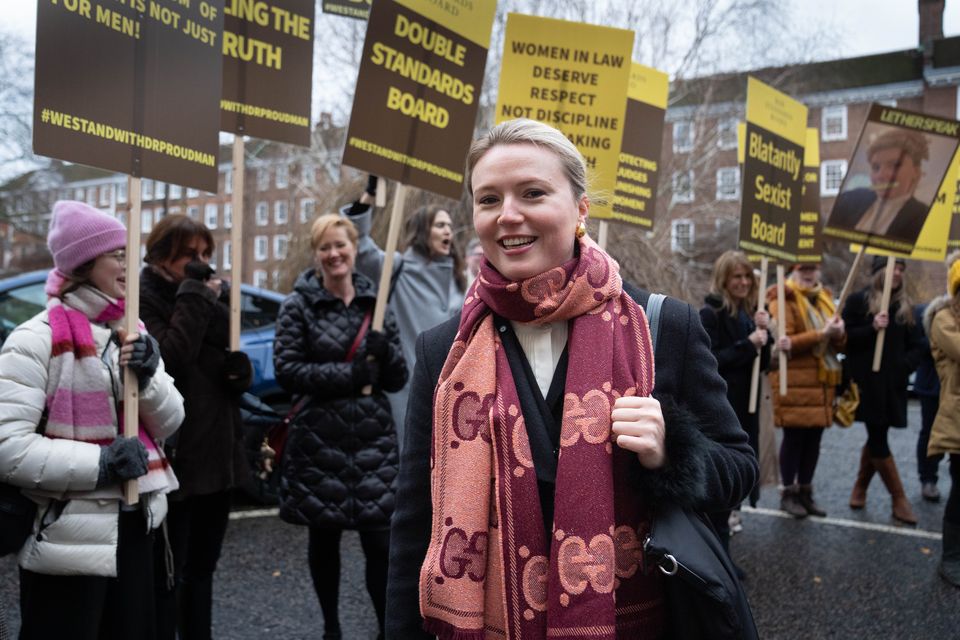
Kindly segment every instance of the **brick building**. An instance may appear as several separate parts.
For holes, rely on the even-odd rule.
[[[781,67],[765,68],[672,83],[664,133],[661,186],[656,225],[663,230],[662,249],[668,248],[681,260],[688,260],[691,267],[706,269],[721,251],[736,246],[740,203],[740,171],[737,160],[736,124],[744,120],[747,76],[755,77],[803,102],[809,107],[808,126],[820,129],[822,220],[830,213],[872,102],[952,118],[960,118],[960,37],[943,38],[942,28],[943,0],[919,0],[920,24],[917,48],[868,56]],[[839,287],[852,256],[844,243],[829,240],[824,280]],[[943,269],[936,265],[921,266],[933,279],[928,296],[942,291]]]
[[[289,286],[283,270],[292,240],[307,228],[333,185],[339,182],[339,131],[329,126],[329,120],[324,119],[314,135],[315,144],[309,149],[255,140],[247,142],[244,187],[244,244],[242,281],[262,287],[285,290]],[[80,200],[118,217],[125,224],[130,207],[127,176],[86,166],[53,161],[47,167],[26,173],[0,187],[0,276],[53,265],[45,244],[52,204],[59,199]],[[230,235],[233,222],[232,147],[223,145],[220,150],[218,189],[214,194],[147,179],[141,181],[141,231],[144,243],[155,223],[167,214],[184,214],[203,222],[212,232],[216,245],[212,262],[223,274],[230,270]]]

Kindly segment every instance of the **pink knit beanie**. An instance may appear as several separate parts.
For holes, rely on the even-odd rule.
[[[126,247],[126,229],[117,219],[82,202],[76,201],[59,201],[54,204],[52,219],[48,236],[48,247],[53,257],[56,268],[64,275],[69,275],[78,267],[102,254]]]

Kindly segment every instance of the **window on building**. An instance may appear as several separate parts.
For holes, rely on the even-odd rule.
[[[154,198],[157,200],[163,200],[166,196],[168,186],[164,182],[156,181],[154,185]]]
[[[146,179],[141,179],[141,199],[144,201],[150,201],[154,199],[154,189],[153,191],[154,184],[152,180]]]
[[[128,198],[127,191],[128,186],[126,179],[118,184],[116,190],[117,194],[116,197],[117,203],[126,203]]]
[[[231,240],[225,240],[222,245],[222,256],[223,270],[225,271],[231,269],[232,257]]]
[[[168,215],[173,215],[182,213],[181,212],[181,208],[178,206],[173,206],[168,208],[167,213],[168,211]]]
[[[163,208],[159,208],[154,211],[154,224],[156,224],[167,214]]]
[[[231,194],[232,190],[233,174],[232,169],[227,169],[224,173],[224,194]]]
[[[303,199],[300,201],[299,212],[299,219],[301,223],[305,223],[313,218],[315,209],[315,201],[312,199]]]
[[[74,194],[73,199],[77,201],[84,201],[85,197],[85,190],[82,188],[76,188]]]
[[[211,253],[209,263],[209,265],[215,269],[217,269],[218,259],[218,250],[215,248]]]
[[[897,107],[897,99],[886,99],[884,100],[877,100],[877,104],[893,108]]]
[[[194,205],[187,208],[187,214],[191,219],[198,220],[199,218],[199,206]]]
[[[275,290],[279,289],[280,281],[280,272],[278,269],[274,269],[271,273],[271,287]]]
[[[257,203],[255,210],[255,220],[257,226],[264,226],[268,224],[269,220],[269,209],[267,203],[262,201]]]
[[[717,120],[717,144],[720,149],[734,149],[737,145],[737,129],[738,121],[736,117]]]
[[[86,203],[92,207],[94,207],[97,205],[96,192],[96,187],[91,187],[87,189],[87,194]]]
[[[274,213],[275,223],[279,225],[287,224],[288,220],[288,204],[286,200],[276,201],[274,207]]]
[[[217,228],[218,220],[218,205],[215,203],[209,203],[205,205],[204,225],[210,229],[214,229]]]
[[[821,115],[821,136],[823,141],[847,140],[847,105],[839,105],[837,106],[823,107]]]
[[[267,271],[258,269],[253,271],[253,286],[260,288],[266,288],[267,284],[268,275]]]
[[[716,200],[737,200],[740,196],[740,172],[739,167],[725,167],[717,170],[716,177]]]
[[[224,228],[228,229],[232,228],[232,203],[224,203],[224,212],[223,216],[224,222]]]
[[[301,181],[303,186],[313,186],[316,182],[316,169],[314,165],[308,163],[301,166]]]
[[[101,207],[107,207],[111,205],[112,201],[113,185],[101,185],[99,192],[99,203]]]
[[[694,122],[685,120],[673,123],[673,149],[674,153],[680,153],[692,151],[694,144],[694,133],[695,135]]]
[[[694,201],[694,175],[692,170],[685,171],[673,172],[672,181],[673,201],[677,203],[686,203]]]
[[[286,234],[273,236],[273,255],[275,259],[282,260],[286,259],[289,240]]]
[[[686,252],[691,250],[694,245],[694,225],[692,220],[686,219],[678,219],[671,222],[671,252]]]
[[[148,233],[151,231],[153,224],[153,214],[152,210],[148,209],[141,209],[141,233]]]
[[[277,188],[286,188],[289,183],[289,170],[287,165],[281,165],[276,167],[276,173],[275,182]]]
[[[269,170],[265,168],[260,168],[257,172],[257,191],[263,191],[269,189]]]
[[[181,186],[174,184],[170,184],[168,187],[168,198],[171,200],[180,200],[183,195],[183,190]]]
[[[847,160],[824,160],[821,164],[821,196],[834,196],[838,194],[847,170]]]
[[[186,193],[187,198],[190,199],[199,197],[199,190],[192,188],[187,188]]]
[[[255,236],[254,247],[254,257],[256,261],[265,261],[268,256],[268,239],[266,235]]]

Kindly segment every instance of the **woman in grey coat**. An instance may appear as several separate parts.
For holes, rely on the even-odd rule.
[[[467,284],[462,256],[454,241],[451,216],[440,206],[428,206],[418,209],[406,219],[402,244],[403,252],[396,254],[391,288],[390,307],[396,317],[405,362],[411,371],[415,363],[415,346],[418,335],[460,313]],[[376,192],[377,178],[371,175],[367,188],[358,201],[341,208],[341,214],[349,218],[356,227],[360,237],[355,270],[378,283],[385,253],[370,236],[373,212],[372,203]],[[388,394],[401,448],[404,440],[403,428],[409,392],[409,383],[398,392]]]

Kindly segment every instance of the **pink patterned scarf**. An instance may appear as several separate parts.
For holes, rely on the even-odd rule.
[[[48,367],[47,397],[48,419],[45,433],[47,437],[75,440],[108,446],[123,430],[122,382],[116,362],[119,350],[115,348],[107,352],[114,361],[112,366],[102,362],[93,334],[91,322],[116,330],[121,326],[124,313],[124,300],[115,301],[96,289],[88,286],[82,286],[60,298],[51,296],[47,304],[52,340],[51,356]],[[148,451],[148,474],[139,479],[139,492],[144,493],[161,490],[165,493],[177,489],[178,483],[162,451],[140,423],[137,435]],[[110,378],[104,385],[105,366],[111,371]],[[145,331],[141,323],[140,330]]]
[[[431,540],[420,578],[420,603],[425,629],[445,640],[508,639],[512,640],[657,638],[663,633],[664,607],[659,576],[642,571],[642,541],[649,527],[648,512],[630,479],[636,474],[636,455],[613,445],[610,431],[612,402],[619,396],[650,394],[654,383],[653,353],[645,313],[623,290],[618,265],[586,236],[579,242],[579,257],[523,282],[510,282],[484,262],[480,275],[467,294],[458,331],[435,390],[431,481],[433,514]],[[548,553],[531,450],[516,388],[491,312],[514,321],[538,324],[572,320],[569,336],[569,367],[565,385],[552,540]]]

